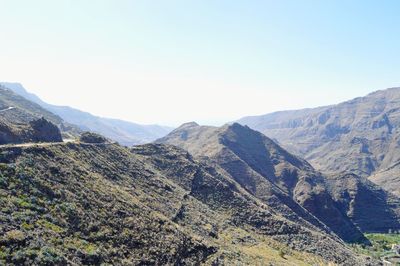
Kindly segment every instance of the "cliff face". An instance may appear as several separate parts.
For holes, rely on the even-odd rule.
[[[241,118],[238,122],[259,131],[281,143],[284,148],[308,160],[315,168],[324,172],[333,174],[343,172],[356,174],[363,177],[371,176],[370,180],[383,187],[394,194],[400,195],[400,171],[399,167],[400,157],[399,147],[400,133],[400,88],[391,88],[386,90],[377,91],[368,95],[335,105],[323,107],[291,111],[285,111],[259,116]]]

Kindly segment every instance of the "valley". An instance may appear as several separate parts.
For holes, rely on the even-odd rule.
[[[255,130],[237,123],[228,124],[221,127],[201,126],[194,122],[186,123],[153,143],[128,147],[95,133],[83,131],[54,114],[3,87],[0,91],[0,105],[4,107],[0,121],[4,125],[0,135],[0,222],[0,262],[4,264],[37,264],[60,265],[68,264],[199,265],[326,265],[331,263],[339,265],[376,265],[396,257],[387,247],[398,239],[384,233],[400,230],[400,199],[362,175],[351,172],[338,172],[320,171],[307,161],[283,148],[280,143]]]
[[[400,35],[400,1],[369,1],[355,0],[315,1],[309,0],[249,1],[209,0],[195,1],[63,0],[57,1],[1,0],[0,5],[0,184],[0,266],[290,266],[391,266],[400,265]]]

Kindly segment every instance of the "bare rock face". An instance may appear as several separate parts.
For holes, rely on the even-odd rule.
[[[58,127],[47,120],[43,118],[29,122],[32,129],[32,141],[35,142],[62,142],[62,137],[60,131]]]

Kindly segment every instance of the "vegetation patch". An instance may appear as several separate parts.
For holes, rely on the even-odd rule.
[[[400,234],[391,234],[373,233],[365,234],[370,241],[372,245],[370,246],[354,244],[351,245],[353,249],[359,253],[378,259],[388,260],[395,259],[398,257],[400,258],[396,253],[395,248],[393,249],[391,248],[395,245],[400,245]]]

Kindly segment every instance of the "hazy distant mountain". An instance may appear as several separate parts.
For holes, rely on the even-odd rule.
[[[124,145],[129,146],[142,143],[150,142],[165,135],[172,130],[172,128],[156,125],[143,125],[116,119],[112,119],[95,116],[89,113],[85,112],[66,106],[58,106],[49,104],[43,101],[37,96],[26,91],[22,85],[18,83],[9,83],[3,82],[2,84],[25,98],[38,104],[50,111],[58,115],[67,122],[78,126],[83,130],[92,131],[103,135]]]
[[[335,105],[310,109],[278,112],[265,115],[241,118],[238,122],[257,130],[276,140],[288,150],[305,158],[316,168],[325,172],[335,173],[340,172],[351,172],[363,176],[371,176],[371,180],[400,196],[400,88],[390,88],[390,89],[374,92],[366,96]]]
[[[62,141],[61,133],[66,138],[76,136],[79,130],[78,128],[63,121],[59,116],[55,115],[37,104],[26,99],[7,88],[0,85],[0,144],[30,142],[45,142]]]
[[[58,116],[47,110],[38,104],[27,99],[19,94],[16,93],[12,90],[0,84],[0,102],[1,118],[11,123],[18,124],[28,123],[28,122],[38,118],[44,117],[46,119],[57,125],[63,124],[62,118]]]

